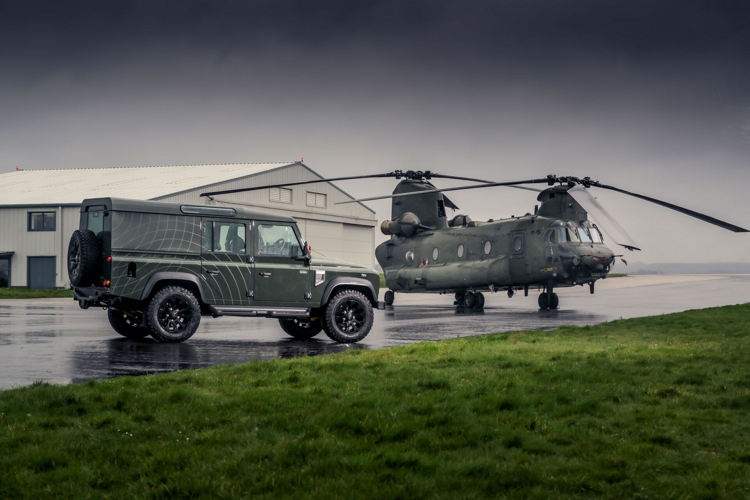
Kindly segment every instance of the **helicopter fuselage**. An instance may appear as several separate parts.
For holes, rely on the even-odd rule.
[[[591,283],[608,275],[614,260],[614,254],[602,241],[601,235],[596,227],[585,222],[569,221],[535,215],[528,215],[509,219],[468,224],[421,232],[411,237],[394,236],[376,248],[376,257],[384,271],[387,286],[395,292],[451,292],[518,289],[536,285],[543,286],[566,287]]]

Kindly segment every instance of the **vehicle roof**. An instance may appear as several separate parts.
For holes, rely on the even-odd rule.
[[[234,205],[224,204],[206,205],[182,204],[108,197],[110,198],[96,198],[83,200],[80,211],[85,212],[88,206],[104,205],[109,210],[114,211],[187,216],[203,216],[217,218],[251,219],[257,220],[294,223],[295,219],[288,216],[278,215]],[[184,207],[190,207],[197,210],[214,208],[231,209],[235,210],[235,215],[188,213],[183,212]]]

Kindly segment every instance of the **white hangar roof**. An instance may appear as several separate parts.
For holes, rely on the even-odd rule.
[[[84,199],[110,196],[115,191],[118,197],[145,200],[155,199],[203,187],[207,187],[293,165],[303,165],[299,162],[287,162],[285,163],[255,163],[200,165],[98,168],[43,170],[20,170],[0,175],[0,206],[19,205],[80,204]]]

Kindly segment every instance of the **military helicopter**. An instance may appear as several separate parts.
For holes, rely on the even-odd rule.
[[[541,290],[538,301],[540,309],[557,309],[560,303],[555,288],[587,285],[593,295],[596,281],[607,278],[617,256],[605,243],[604,234],[615,244],[632,251],[640,250],[637,244],[588,191],[592,187],[615,191],[666,207],[734,232],[748,232],[748,230],[680,206],[584,178],[550,175],[543,178],[509,182],[494,182],[478,179],[440,174],[428,171],[396,171],[387,173],[314,180],[207,193],[206,196],[313,183],[384,177],[400,180],[392,194],[347,201],[339,204],[392,198],[392,217],[381,224],[381,232],[391,238],[375,248],[376,259],[383,269],[388,290],[384,298],[387,305],[394,304],[395,293],[453,293],[457,306],[481,309],[486,301],[483,292],[506,291],[509,297],[521,290],[527,297],[531,287]],[[445,208],[457,210],[457,206],[445,196],[445,192],[492,187],[509,187],[535,191],[539,202],[533,213],[477,223],[466,215],[457,215],[448,221]],[[438,189],[430,182],[433,177],[476,182],[481,184]],[[523,186],[531,184],[546,184],[547,188],[540,190]]]

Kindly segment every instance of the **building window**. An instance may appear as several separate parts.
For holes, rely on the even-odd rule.
[[[270,189],[270,201],[282,203],[291,204],[292,202],[292,189],[275,187]]]
[[[327,195],[322,193],[307,192],[307,207],[323,208],[327,208]]]
[[[56,212],[28,212],[28,231],[56,231]]]

